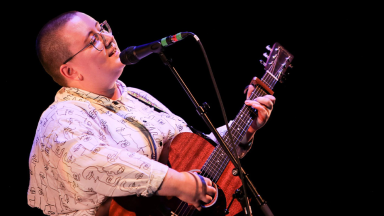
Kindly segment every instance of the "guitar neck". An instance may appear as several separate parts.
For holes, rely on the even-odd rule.
[[[234,144],[233,142],[232,144],[228,131],[223,135],[223,139],[228,146],[230,151],[235,154],[236,150],[235,149],[239,144],[245,135],[253,120],[255,116],[255,110],[249,106],[243,105],[243,106],[229,127],[231,132]],[[208,174],[211,178],[212,181],[217,182],[227,165],[230,160],[229,156],[228,156],[220,145],[217,145],[204,165],[201,170],[204,173]],[[256,86],[249,99],[252,100],[258,97],[267,95],[267,92],[264,90],[260,86]],[[261,81],[268,79],[269,74],[266,73]],[[269,86],[270,88],[274,86],[275,83]]]
[[[253,80],[252,84],[254,84],[255,88],[248,99],[253,100],[258,97],[264,96],[268,94],[273,94],[272,90],[278,81],[282,82],[281,78],[284,78],[284,73],[287,67],[286,64],[292,61],[293,57],[290,53],[277,43],[275,43],[272,49],[268,48],[271,52],[267,59],[267,63],[262,63],[265,67],[266,72],[260,81]],[[232,144],[228,131],[223,136],[223,141],[227,144],[230,151],[236,156],[236,148],[242,140],[256,115],[256,110],[244,104],[240,111],[235,118],[229,128],[231,132],[233,140]],[[204,165],[201,170],[202,172],[210,177],[212,181],[217,182],[224,171],[230,159],[229,157],[222,148],[221,145],[217,145]]]

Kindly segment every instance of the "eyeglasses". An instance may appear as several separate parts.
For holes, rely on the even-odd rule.
[[[95,49],[99,51],[103,51],[105,47],[106,40],[104,36],[100,33],[106,33],[112,34],[112,31],[109,25],[106,20],[100,24],[100,32],[93,35],[89,44],[88,44],[83,48],[71,57],[66,60],[63,64],[65,64],[72,59],[78,54],[87,48],[92,45]],[[108,46],[107,49],[109,48]],[[102,42],[101,40],[102,38]]]

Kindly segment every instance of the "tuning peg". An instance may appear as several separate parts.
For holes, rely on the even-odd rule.
[[[260,60],[260,63],[264,66],[266,66],[266,63],[262,60]]]
[[[269,57],[267,53],[263,53],[263,56],[268,59],[268,57]]]
[[[266,48],[267,50],[271,51],[272,49],[271,50],[270,45],[267,45]]]
[[[292,64],[287,65],[291,68],[293,68]]]

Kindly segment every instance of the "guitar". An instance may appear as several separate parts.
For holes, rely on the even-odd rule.
[[[170,150],[168,160],[168,165],[178,171],[188,171],[197,169],[201,171],[200,175],[210,178],[218,187],[218,198],[215,203],[211,203],[209,208],[205,208],[199,212],[193,207],[175,197],[167,198],[157,196],[149,197],[138,197],[134,196],[120,197],[113,198],[109,211],[109,215],[137,216],[167,216],[212,215],[216,216],[227,215],[231,216],[242,214],[245,199],[237,198],[235,200],[233,195],[241,191],[242,182],[238,176],[234,166],[220,145],[215,146],[201,136],[193,133],[181,133],[175,137],[170,146]],[[254,78],[250,83],[255,87],[249,99],[253,100],[258,97],[274,93],[272,90],[277,82],[284,82],[286,75],[286,71],[293,59],[293,55],[278,43],[275,43],[271,49],[268,45],[269,55],[265,52],[266,62],[260,60],[266,71],[262,79]],[[255,117],[255,113],[254,109],[244,105],[233,121],[230,127],[234,143],[232,145],[227,131],[223,136],[223,140],[228,144],[229,148],[232,152],[236,151],[239,147],[240,142],[250,126]]]

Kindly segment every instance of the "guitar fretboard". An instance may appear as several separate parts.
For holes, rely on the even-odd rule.
[[[251,124],[256,114],[256,110],[244,104],[240,111],[235,118],[230,126],[230,129],[234,143],[232,143],[229,135],[228,131],[223,135],[223,139],[227,144],[230,151],[236,156],[236,148],[239,144],[243,138]],[[216,184],[227,165],[230,160],[229,156],[225,152],[221,146],[222,145],[217,145],[204,165],[201,170],[203,175],[209,177],[213,181],[214,181]],[[269,68],[267,68],[265,73],[261,80],[263,82],[271,89],[272,89],[278,81],[281,73],[281,68],[275,68],[277,64],[271,64]],[[267,93],[260,85],[256,85],[254,90],[251,94],[249,99],[252,100],[258,97],[267,95]],[[280,66],[284,68],[284,65]],[[270,72],[272,71],[278,71],[276,72]]]

